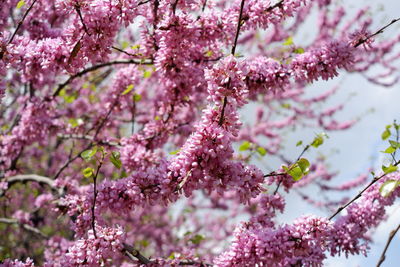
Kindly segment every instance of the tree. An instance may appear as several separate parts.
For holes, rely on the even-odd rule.
[[[26,0],[10,0],[0,3],[0,74],[1,123],[0,142],[0,195],[1,199],[0,226],[3,232],[0,254],[5,266],[66,266],[182,266],[321,266],[328,255],[367,254],[370,239],[367,232],[385,220],[385,206],[391,206],[400,193],[397,168],[400,126],[395,122],[385,128],[381,138],[388,141],[388,147],[384,152],[391,156],[391,162],[371,176],[363,175],[343,184],[329,183],[336,176],[326,167],[329,161],[321,158],[307,159],[307,151],[320,148],[328,136],[324,133],[318,134],[307,143],[297,142],[304,148],[296,160],[288,159],[282,152],[282,129],[312,124],[326,132],[346,130],[357,121],[337,121],[334,116],[343,104],[322,111],[317,107],[341,88],[321,89],[317,96],[307,97],[308,85],[318,80],[328,80],[344,72],[361,73],[373,83],[388,86],[397,84],[398,35],[379,41],[373,40],[400,18],[374,29],[366,7],[352,17],[346,14],[346,8],[329,0],[308,1],[298,0],[265,1],[257,0],[216,1],[198,0]],[[284,224],[276,222],[276,214],[284,212],[286,195],[300,190],[312,183],[327,193],[361,187],[360,193],[337,202],[327,201],[322,204],[334,211],[328,216],[304,216]],[[301,46],[295,41],[306,18],[318,15],[318,27],[312,41]],[[280,169],[269,172],[262,171],[264,162],[274,157],[283,161]],[[258,111],[238,115],[245,105],[259,106]],[[398,227],[390,237],[380,260],[380,265]],[[237,223],[230,218],[240,215],[246,222]],[[304,200],[319,205],[314,199],[303,195]]]

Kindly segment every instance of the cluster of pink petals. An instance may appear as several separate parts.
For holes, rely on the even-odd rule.
[[[325,253],[329,252],[333,255],[342,253],[346,255],[353,254],[366,253],[368,238],[367,232],[378,225],[385,217],[385,206],[390,206],[400,193],[398,188],[388,197],[381,196],[379,189],[384,182],[390,179],[398,179],[398,172],[381,180],[367,190],[358,202],[351,204],[347,209],[347,215],[341,216],[334,222],[327,219],[313,216],[306,216],[295,220],[292,224],[268,228],[260,227],[258,214],[257,219],[241,225],[235,232],[235,238],[229,250],[215,260],[216,266],[254,266],[260,264],[264,264],[268,266],[284,266],[300,264],[307,266],[321,266],[326,257]],[[269,198],[269,202],[273,205],[274,198]]]
[[[77,266],[81,265],[90,266],[100,266],[110,259],[114,258],[115,255],[118,255],[123,248],[123,243],[125,240],[124,233],[121,228],[97,227],[96,230],[96,238],[93,231],[89,229],[87,238],[75,241],[73,246],[69,247],[64,260],[63,266]]]

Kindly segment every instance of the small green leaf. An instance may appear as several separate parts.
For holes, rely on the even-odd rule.
[[[171,155],[175,155],[179,153],[180,149],[175,150],[168,153]]]
[[[201,243],[200,242],[204,240],[205,238],[203,235],[197,234],[195,236],[190,239],[190,240],[192,243],[197,245]]]
[[[400,148],[400,143],[396,141],[392,140],[389,140],[389,142],[391,146],[391,147],[396,148],[394,149]]]
[[[400,185],[399,181],[395,180],[389,180],[382,184],[379,190],[380,193],[382,197],[386,197],[390,196],[391,193]]]
[[[82,169],[82,172],[85,178],[89,178],[93,176],[94,174],[94,169],[93,169],[89,167],[87,169],[86,167],[83,171]]]
[[[138,243],[139,245],[145,248],[149,246],[150,244],[150,242],[148,240],[144,239],[142,241],[141,239]]]
[[[70,104],[74,102],[77,98],[77,96],[73,94],[71,95],[64,95],[64,97],[63,97],[66,103]]]
[[[288,45],[293,45],[294,44],[293,39],[292,37],[288,37],[284,42],[283,45],[290,46]]]
[[[249,149],[250,149],[251,145],[251,143],[247,141],[245,141],[240,145],[239,150],[240,151],[245,151]]]
[[[113,165],[117,168],[120,169],[122,165],[120,158],[120,153],[117,151],[112,151],[111,155],[110,156],[110,160]]]
[[[389,147],[384,151],[382,151],[380,152],[391,154],[395,152],[396,150],[397,149],[391,146]]]
[[[154,119],[157,121],[161,120],[161,117],[157,115],[157,117],[156,115]]]
[[[281,106],[282,108],[289,109],[291,108],[291,105],[288,103],[282,103]]]
[[[139,49],[140,48],[140,44],[135,45],[131,46],[131,49],[134,50]]]
[[[133,98],[134,102],[138,102],[141,101],[142,97],[140,94],[135,93],[133,96]]]
[[[292,180],[299,181],[303,176],[303,172],[299,165],[295,164],[291,166],[287,172],[287,174],[291,176],[294,179]]]
[[[298,181],[303,178],[303,176],[307,174],[309,171],[310,164],[308,160],[304,158],[302,158],[297,161],[297,162],[293,164],[289,167],[283,166],[282,167],[288,175],[289,175],[294,179],[292,180]]]
[[[87,162],[91,160],[93,156],[97,153],[97,146],[94,146],[93,148],[86,150],[81,153],[81,157]]]
[[[211,57],[213,55],[213,51],[212,50],[208,50],[205,54],[206,57]]]
[[[298,166],[302,169],[303,174],[307,174],[309,171],[310,164],[308,160],[304,158],[302,158],[297,161]]]
[[[143,77],[146,78],[150,78],[152,74],[152,71],[148,70],[145,70],[143,73]]]
[[[135,85],[132,84],[128,85],[126,89],[123,91],[121,95],[125,95],[132,91],[134,87],[134,86]]]
[[[305,51],[303,48],[299,47],[300,48],[296,48],[293,52],[297,54],[303,54]]]
[[[20,0],[17,4],[16,8],[18,9],[22,8],[25,4],[25,1],[24,0]]]
[[[397,171],[398,167],[397,166],[393,166],[391,163],[390,165],[386,167],[387,166],[382,165],[382,169],[385,174],[387,174]]]
[[[303,143],[303,141],[301,140],[296,143],[296,147],[301,146]]]
[[[257,150],[257,151],[261,156],[265,156],[267,153],[266,149],[262,147],[258,147]]]
[[[382,134],[381,136],[382,140],[386,140],[387,139],[391,136],[391,132],[390,132],[389,128],[386,128],[386,129]]]
[[[174,260],[175,258],[175,254],[173,251],[168,257],[168,259]]]
[[[311,145],[312,146],[316,148],[323,144],[324,140],[324,138],[325,138],[329,137],[325,134],[327,133],[321,133],[317,135],[312,142]]]
[[[128,48],[129,44],[129,42],[127,41],[123,41],[121,44],[121,48],[124,49]]]

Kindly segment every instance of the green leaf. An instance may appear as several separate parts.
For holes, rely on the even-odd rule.
[[[175,155],[179,153],[180,149],[175,150],[168,153],[171,155]]]
[[[175,259],[175,253],[173,252],[169,255],[168,259],[172,259],[171,260]]]
[[[64,95],[63,99],[64,97],[65,102],[69,104],[74,102],[77,98],[78,97],[74,94],[70,95]]]
[[[395,180],[389,180],[382,184],[379,190],[380,193],[382,197],[386,197],[390,196],[391,193],[400,185],[399,181]]]
[[[140,49],[140,44],[135,45],[131,46],[132,51],[133,50]]]
[[[195,236],[190,239],[190,240],[192,243],[197,245],[201,243],[200,242],[204,240],[205,238],[203,235],[197,234]]]
[[[245,141],[240,145],[239,150],[240,151],[245,151],[249,149],[250,149],[251,145],[251,143],[247,141]]]
[[[301,146],[303,143],[303,141],[301,140],[296,143],[296,147]]]
[[[389,140],[389,142],[391,146],[391,147],[396,148],[394,149],[400,148],[400,143],[396,141],[392,140]]]
[[[91,160],[93,156],[97,153],[97,146],[94,146],[93,148],[86,150],[81,153],[81,157],[87,162]]]
[[[321,133],[317,135],[312,142],[311,145],[312,146],[316,148],[323,144],[324,140],[324,138],[325,138],[329,137],[325,134],[327,133]]]
[[[17,4],[16,8],[18,9],[22,8],[25,4],[25,1],[24,0],[20,0]]]
[[[292,180],[299,181],[303,176],[303,172],[299,165],[295,164],[291,166],[287,172],[287,174],[291,176],[294,179]]]
[[[140,94],[135,93],[133,96],[133,98],[134,102],[138,102],[141,101],[142,97]]]
[[[307,174],[309,171],[310,164],[308,160],[304,158],[302,158],[297,161],[298,166],[302,169],[303,174]]]
[[[144,248],[148,247],[150,244],[150,242],[148,240],[145,239],[141,240],[137,243]]]
[[[117,151],[112,151],[111,155],[110,156],[110,160],[113,165],[117,168],[120,169],[122,165],[120,158],[120,153]]]
[[[293,52],[297,54],[303,54],[305,51],[303,48],[299,47],[300,48],[296,48]]]
[[[391,146],[389,147],[384,151],[381,151],[381,152],[390,154],[395,152],[396,150],[397,149]]]
[[[134,87],[134,86],[135,85],[132,84],[128,85],[126,89],[123,91],[121,95],[125,95],[132,91]]]
[[[161,120],[161,117],[157,115],[157,117],[156,115],[154,119],[157,121]]]
[[[262,147],[258,147],[257,150],[257,151],[261,156],[265,156],[267,153],[266,149]]]
[[[293,39],[292,37],[288,37],[284,42],[283,45],[290,46],[288,45],[293,45],[294,44]]]
[[[211,57],[213,55],[213,51],[212,50],[208,50],[205,54],[206,57]]]
[[[391,132],[390,132],[389,128],[386,128],[386,129],[382,134],[381,136],[382,140],[386,140],[387,139],[391,136]]]
[[[121,46],[122,49],[124,49],[128,48],[129,44],[129,42],[127,41],[122,41]]]
[[[291,105],[288,103],[282,103],[281,106],[282,108],[289,109],[291,108]]]
[[[143,73],[143,77],[146,78],[150,78],[152,74],[152,71],[150,70],[145,70]]]
[[[292,180],[299,181],[305,175],[309,172],[309,170],[310,164],[308,160],[304,158],[302,158],[297,161],[297,162],[293,164],[289,167],[283,166],[282,167],[288,175],[289,175],[294,179]]]
[[[87,169],[86,167],[83,171],[82,169],[82,172],[85,178],[89,178],[93,176],[94,174],[94,169],[93,169],[89,167]]]
[[[385,174],[387,174],[397,171],[398,167],[397,166],[393,166],[391,163],[390,165],[386,167],[387,166],[382,165],[382,169]]]

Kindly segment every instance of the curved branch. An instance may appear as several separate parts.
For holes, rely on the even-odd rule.
[[[366,191],[373,185],[387,175],[387,173],[385,173],[378,177],[374,177],[372,181],[362,190],[353,198],[344,205],[339,207],[334,214],[333,214],[327,219],[331,220],[343,210],[345,209],[354,202],[361,197],[364,192]],[[400,164],[400,160],[393,164],[393,166],[397,166]]]
[[[15,224],[20,225],[23,229],[27,231],[35,234],[44,239],[48,239],[48,236],[42,232],[38,229],[28,224],[22,223],[21,224],[18,220],[9,218],[0,218],[0,223],[9,224]]]
[[[140,261],[139,262],[145,265],[150,264],[151,262],[149,259],[144,256],[137,250],[133,247],[125,243],[123,244],[124,248],[123,251],[131,260],[136,261],[136,259]]]
[[[377,267],[380,267],[382,263],[383,263],[386,258],[386,252],[389,247],[392,240],[396,234],[400,229],[400,224],[399,224],[396,229],[392,230],[390,233],[384,249],[377,264]]]
[[[128,60],[115,60],[117,61],[112,61],[92,66],[81,71],[75,74],[70,77],[63,83],[58,85],[57,89],[56,90],[53,94],[53,98],[54,97],[58,96],[62,89],[65,87],[74,80],[88,73],[104,67],[115,65],[127,64],[148,65],[152,65],[153,63],[152,61],[148,61]]]
[[[24,175],[17,175],[5,178],[5,180],[8,184],[8,188],[17,183],[36,182],[42,184],[44,184],[48,186],[60,196],[63,194],[63,190],[61,188],[57,188],[54,183],[54,180],[53,180],[48,177],[38,175],[34,174],[28,174]],[[4,195],[4,191],[0,190],[0,196]]]

